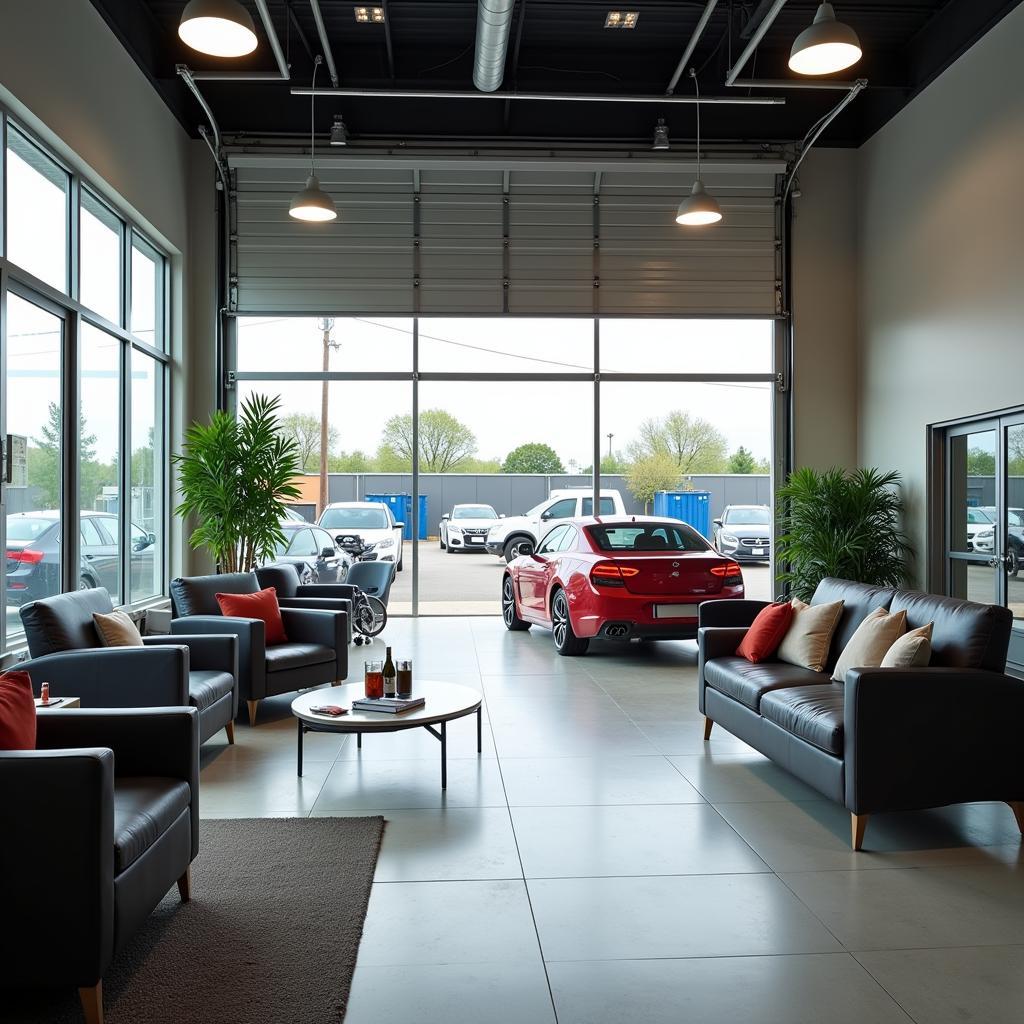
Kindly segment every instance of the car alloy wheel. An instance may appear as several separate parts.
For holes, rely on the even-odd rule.
[[[1012,577],[1017,577],[1020,569],[1020,559],[1017,551],[1012,549],[1007,553],[1006,564],[1006,572]]]
[[[516,557],[527,556],[533,553],[534,547],[532,540],[525,538],[516,538],[505,545],[505,556],[506,562],[512,562]]]
[[[513,581],[511,575],[506,575],[503,580],[502,591],[502,617],[507,629],[511,631],[518,631],[530,629],[530,623],[520,619],[516,611]]]
[[[552,600],[552,632],[556,649],[560,655],[569,656],[585,653],[590,643],[587,639],[580,639],[574,633],[569,615],[568,604],[564,591],[557,590]]]
[[[94,589],[95,585],[88,577],[82,576],[79,583],[79,590],[87,590]]]

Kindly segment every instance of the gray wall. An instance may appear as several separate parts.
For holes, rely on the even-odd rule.
[[[499,514],[518,515],[544,500],[552,489],[572,487],[588,487],[591,481],[588,476],[523,474],[421,474],[419,491],[427,497],[428,534],[435,535],[440,517],[455,504],[479,502],[492,505]],[[690,476],[692,489],[710,491],[711,517],[717,517],[726,504],[771,504],[770,478],[766,475],[722,475]],[[329,477],[329,496],[331,502],[362,500],[367,493],[412,493],[412,474],[359,474],[331,473]],[[620,490],[628,513],[643,514],[643,507],[631,496],[623,476],[610,475],[602,477],[602,488]],[[295,506],[300,513],[312,517],[310,506]]]
[[[1024,6],[1005,17],[862,148],[860,174],[861,387],[859,441],[860,461],[901,471],[912,537],[919,553],[926,549],[926,424],[1020,404],[1024,399],[1024,90],[1021,86],[1020,59],[1024,49]]]

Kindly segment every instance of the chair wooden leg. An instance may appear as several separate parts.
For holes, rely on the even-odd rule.
[[[247,702],[250,726],[254,726],[256,723],[257,710],[259,702],[258,700],[248,700]]]
[[[332,681],[331,685],[335,687],[341,685],[343,681],[335,679],[337,680]]]
[[[102,979],[93,987],[80,987],[78,990],[84,1017],[86,1024],[103,1024]]]
[[[709,741],[714,723],[709,717],[705,717],[704,726],[704,741]]]
[[[853,851],[861,851],[863,840],[867,824],[869,819],[869,815],[865,814],[860,815],[851,813],[851,843]]]
[[[177,884],[181,902],[189,902],[191,898],[191,868],[190,865],[186,869],[185,873],[177,880]]]
[[[234,726],[234,721],[232,720],[227,723],[225,728],[228,742],[231,746],[235,743]]]
[[[1008,805],[1013,812],[1019,829],[1024,836],[1024,801],[1008,801]]]

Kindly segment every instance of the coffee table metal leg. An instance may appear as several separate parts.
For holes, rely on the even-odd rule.
[[[482,752],[482,706],[477,709],[476,715],[477,719],[477,744],[478,754]]]
[[[303,773],[303,737],[304,731],[303,724],[301,719],[297,719],[297,725],[298,729],[297,736],[297,775],[301,777]]]
[[[441,743],[441,786],[442,790],[446,790],[447,784],[447,761],[446,722],[442,721],[440,727],[441,735],[440,739]]]

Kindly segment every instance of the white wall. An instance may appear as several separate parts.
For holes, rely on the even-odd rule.
[[[859,461],[900,471],[903,475],[911,530],[917,551],[923,554],[926,534],[925,480],[925,427],[930,423],[1024,403],[1024,93],[1020,71],[1024,42],[1024,7],[1016,8],[879,132],[860,151],[860,307],[861,341]]]

